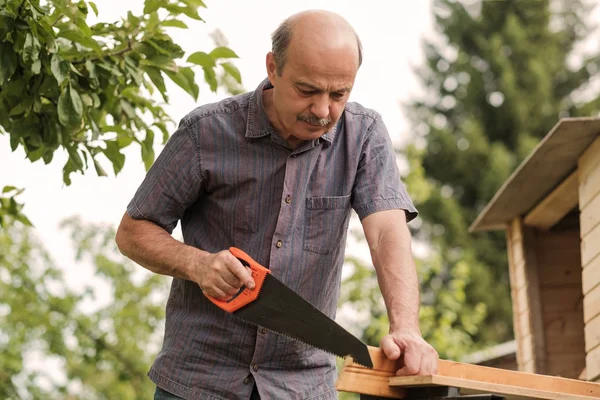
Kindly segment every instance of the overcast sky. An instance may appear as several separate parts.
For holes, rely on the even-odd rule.
[[[359,71],[351,99],[380,112],[395,142],[408,138],[407,125],[398,104],[420,90],[410,67],[422,63],[421,38],[431,30],[432,20],[429,1],[395,0],[373,0],[367,1],[342,0],[290,2],[279,0],[204,0],[208,8],[199,10],[205,22],[186,21],[191,29],[171,31],[177,42],[188,54],[198,51],[210,51],[214,44],[207,34],[219,28],[229,40],[229,45],[241,58],[235,61],[241,72],[246,90],[253,90],[266,76],[264,62],[266,53],[270,50],[270,34],[284,18],[296,12],[307,9],[326,9],[339,13],[354,26],[362,41],[364,50],[364,63]],[[129,201],[145,174],[138,147],[132,146],[127,152],[125,167],[118,177],[98,178],[92,169],[84,176],[72,175],[73,184],[67,188],[62,182],[62,167],[66,159],[63,153],[57,153],[51,165],[45,165],[40,161],[33,164],[26,160],[22,150],[10,151],[8,135],[0,135],[0,187],[11,185],[27,189],[19,199],[26,204],[24,211],[36,227],[43,242],[59,265],[67,267],[69,280],[74,285],[90,277],[79,267],[73,267],[69,238],[57,228],[61,220],[72,215],[80,215],[85,221],[102,222],[117,225]],[[178,121],[191,110],[199,105],[221,99],[223,95],[214,95],[203,85],[197,104],[179,88],[172,86],[168,111],[174,121]],[[116,20],[131,10],[135,13],[143,9],[143,0],[96,0],[100,14],[98,19],[107,22]]]

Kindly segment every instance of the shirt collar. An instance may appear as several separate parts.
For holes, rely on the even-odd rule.
[[[274,87],[266,77],[251,95],[249,104],[248,115],[248,121],[245,136],[249,138],[258,138],[263,137],[275,132],[273,127],[268,118],[264,108],[262,92]],[[319,138],[314,140],[315,145],[321,142],[328,146],[331,144],[339,127],[341,126],[342,116],[330,131],[327,132]]]

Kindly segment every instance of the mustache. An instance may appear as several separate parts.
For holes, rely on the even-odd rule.
[[[312,115],[301,114],[297,116],[297,120],[303,122],[309,123],[309,124],[317,126],[324,127],[328,126],[332,122],[331,118],[319,118],[313,115]]]

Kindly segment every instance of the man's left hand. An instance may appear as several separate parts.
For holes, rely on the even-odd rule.
[[[403,361],[402,366],[395,374],[399,376],[420,375],[431,375],[437,373],[438,363],[439,356],[435,349],[424,340],[419,332],[407,331],[392,332],[381,339],[380,346],[387,358],[394,360],[398,360],[402,355]]]

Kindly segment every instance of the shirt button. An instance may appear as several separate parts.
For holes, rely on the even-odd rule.
[[[288,204],[292,203],[291,202],[291,196],[289,195],[287,195],[285,199],[285,202]]]
[[[250,382],[250,378],[248,377],[246,377],[243,382],[245,383],[243,384],[248,384]]]
[[[265,328],[261,328],[260,332],[263,334],[266,334],[267,333],[267,329]]]
[[[279,239],[276,243],[276,247],[279,248],[281,248],[283,244],[284,243],[280,240]]]
[[[256,372],[257,370],[258,372],[258,365],[256,364],[252,364],[252,370]]]

